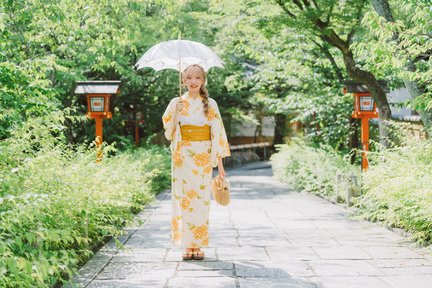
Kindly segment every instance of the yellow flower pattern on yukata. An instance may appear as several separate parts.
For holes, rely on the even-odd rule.
[[[181,200],[180,207],[181,205],[182,209],[189,209],[190,201],[188,198],[184,197]]]
[[[204,239],[208,237],[208,226],[205,224],[197,227],[194,227],[193,232],[195,240],[196,239]]]
[[[183,108],[180,114],[180,115],[187,116],[189,115],[190,103],[186,100],[181,101],[183,102]]]
[[[216,118],[217,115],[215,109],[212,107],[211,106],[208,110],[208,114],[207,117],[208,121],[212,121],[215,117]]]
[[[181,216],[177,216],[177,217],[172,218],[171,224],[172,230],[172,234],[171,236],[174,241],[179,241],[177,240],[181,239],[181,233],[179,231],[179,220],[181,220]]]
[[[163,123],[167,123],[171,120],[172,116],[173,115],[169,114],[168,115],[163,117]]]
[[[209,165],[207,166],[203,169],[204,174],[205,173],[206,174],[210,174],[211,173],[213,169],[211,165]]]
[[[195,165],[201,167],[208,165],[210,162],[210,154],[206,152],[202,153],[200,153],[195,155],[194,157]]]
[[[191,199],[198,198],[198,193],[194,190],[192,189],[190,190],[186,193],[187,197]]]
[[[175,167],[182,167],[183,165],[184,160],[184,156],[182,155],[181,154],[181,153],[176,151],[176,152],[173,153],[173,162]]]
[[[166,138],[171,141],[172,162],[171,189],[171,240],[174,245],[187,248],[208,247],[210,238],[208,232],[209,216],[209,210],[211,195],[211,179],[213,167],[217,167],[218,157],[230,156],[229,146],[219,110],[215,101],[210,97],[208,115],[204,113],[202,98],[191,98],[187,94],[182,96],[184,107],[178,118],[179,123],[174,123],[175,107],[180,98],[174,98],[168,106],[162,118]],[[210,125],[212,137],[210,141],[185,141],[181,139],[180,125]]]
[[[209,238],[208,237],[206,238],[202,241],[202,246],[206,246],[204,247],[208,246],[209,242]]]

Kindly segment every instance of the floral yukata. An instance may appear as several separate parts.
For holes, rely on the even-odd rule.
[[[173,99],[169,104],[162,118],[165,131],[166,138],[171,141],[172,163],[171,196],[172,205],[171,232],[171,240],[174,245],[187,248],[207,247],[209,243],[208,227],[209,223],[209,210],[211,195],[211,180],[213,167],[217,166],[219,158],[230,156],[230,152],[224,127],[217,104],[213,99],[209,98],[208,115],[205,115],[201,96],[194,98],[187,94],[182,97],[183,109],[179,114],[179,124],[174,125],[174,114],[178,97]],[[211,129],[211,141],[186,141],[181,139],[180,125],[193,125],[200,126],[209,125]]]

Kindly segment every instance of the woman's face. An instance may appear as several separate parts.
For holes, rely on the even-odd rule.
[[[202,73],[199,69],[195,68],[196,69],[192,68],[187,73],[185,77],[184,82],[187,87],[189,92],[199,92],[201,87],[204,83],[204,81]]]

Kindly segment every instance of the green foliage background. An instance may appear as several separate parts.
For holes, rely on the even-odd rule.
[[[304,127],[300,136],[303,140],[281,148],[272,158],[276,174],[299,189],[333,197],[335,171],[354,173],[358,170],[347,161],[358,147],[358,125],[351,118],[352,96],[343,94],[342,89],[348,74],[342,52],[323,37],[334,33],[349,44],[357,68],[369,71],[377,78],[387,80],[391,89],[412,85],[417,89],[406,104],[419,113],[429,133],[432,121],[431,66],[431,10],[429,1],[379,0],[389,4],[394,22],[379,16],[369,1],[306,0],[301,3],[313,3],[305,10],[299,1],[181,0],[119,0],[113,1],[55,0],[2,0],[0,4],[0,216],[3,224],[0,228],[0,287],[52,286],[70,276],[78,265],[90,257],[92,250],[108,238],[119,234],[122,226],[169,182],[169,154],[166,149],[147,145],[162,130],[161,116],[167,104],[178,92],[178,74],[174,71],[133,70],[133,66],[146,50],[157,43],[179,37],[204,43],[214,49],[226,63],[224,69],[211,69],[208,76],[210,96],[218,101],[229,136],[235,124],[248,122],[260,125],[263,116],[275,118],[276,143],[283,143],[288,135],[288,122],[300,121]],[[356,204],[364,217],[412,231],[420,242],[429,243],[431,227],[428,157],[430,142],[406,143],[404,136],[386,151],[373,144],[371,172],[363,175],[363,193]],[[94,164],[94,124],[83,116],[86,110],[84,98],[73,95],[77,80],[122,80],[121,93],[113,98],[113,119],[104,122],[105,158],[101,165]],[[140,149],[133,149],[128,123],[130,105],[138,107],[145,117],[140,133],[144,138]],[[328,20],[330,25],[321,31],[311,24]],[[373,141],[380,135],[373,126]]]

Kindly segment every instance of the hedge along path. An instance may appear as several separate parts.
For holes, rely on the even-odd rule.
[[[232,185],[232,200],[228,207],[217,206],[212,200],[210,211],[210,226],[211,242],[204,261],[181,262],[182,249],[172,249],[169,242],[170,196],[167,191],[159,195],[157,200],[140,213],[137,218],[145,222],[141,225],[130,226],[125,230],[128,234],[120,238],[125,250],[117,249],[113,241],[101,249],[92,260],[83,267],[75,278],[75,282],[90,287],[194,287],[199,285],[209,287],[304,287],[360,287],[385,288],[428,287],[432,280],[432,257],[428,249],[415,247],[410,241],[399,234],[369,222],[349,220],[349,210],[307,193],[300,193],[272,178],[270,162],[258,162],[227,171]]]
[[[2,193],[0,212],[1,227],[0,240],[0,287],[54,287],[67,277],[92,256],[92,250],[105,243],[112,236],[119,235],[123,226],[132,219],[134,214],[153,198],[155,193],[169,186],[169,157],[167,149],[155,147],[120,153],[116,156],[106,157],[102,163],[96,165],[94,150],[86,147],[78,147],[73,150],[59,144],[37,153],[15,169],[14,173],[3,174]]]

